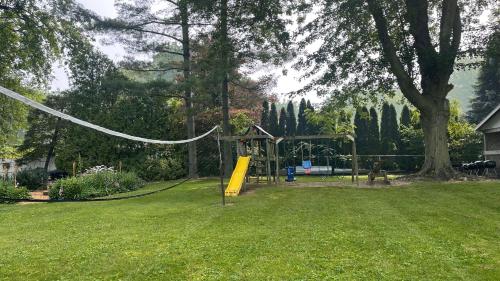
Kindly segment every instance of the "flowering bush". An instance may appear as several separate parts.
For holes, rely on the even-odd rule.
[[[14,203],[14,201],[6,199],[6,198],[15,199],[27,199],[31,198],[29,192],[26,188],[22,187],[21,188],[15,187],[12,183],[1,180],[0,181],[0,203]]]
[[[82,174],[86,175],[91,174],[95,174],[103,172],[115,172],[114,167],[108,167],[104,165],[99,165],[101,166],[97,166],[86,169],[84,173]]]
[[[49,197],[52,199],[69,199],[74,200],[106,196],[108,195],[135,190],[143,186],[144,182],[133,173],[122,173],[110,171],[105,171],[101,170],[100,172],[85,174],[81,176],[58,180],[49,188]]]

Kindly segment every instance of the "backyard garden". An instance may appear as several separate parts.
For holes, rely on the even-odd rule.
[[[367,0],[363,1],[268,0],[264,1],[214,0],[137,0],[121,1],[63,0],[0,1],[0,280],[500,280],[500,34],[498,1]]]

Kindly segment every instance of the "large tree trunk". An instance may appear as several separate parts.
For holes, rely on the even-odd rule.
[[[445,99],[441,102],[434,102],[432,107],[420,111],[421,115],[421,125],[424,133],[425,153],[425,160],[419,175],[435,177],[441,179],[451,179],[456,173],[452,167],[450,159],[448,144],[448,123],[450,116],[449,101]]]
[[[425,143],[425,161],[419,175],[429,176],[447,179],[453,177],[455,173],[450,162],[448,146],[447,127],[450,115],[449,103],[446,97],[453,86],[449,84],[450,76],[453,72],[454,64],[460,45],[462,29],[461,23],[460,8],[457,0],[443,1],[440,21],[439,36],[439,52],[435,49],[435,44],[431,39],[431,28],[429,24],[429,0],[405,0],[406,12],[405,19],[409,25],[409,30],[414,40],[412,48],[416,52],[421,81],[421,90],[416,87],[415,79],[404,67],[390,33],[391,29],[385,11],[377,0],[367,0],[369,10],[375,22],[378,35],[383,51],[385,59],[389,62],[391,71],[395,75],[398,84],[405,97],[420,111]]]
[[[228,83],[229,61],[230,51],[228,39],[228,29],[227,0],[221,0],[220,30],[221,50],[220,58],[222,62],[224,71],[222,79],[221,92],[223,123],[223,135],[227,136],[231,135],[231,128],[229,120],[229,96]],[[224,141],[223,145],[224,161],[224,175],[226,178],[231,176],[233,168],[232,146],[230,141]]]
[[[190,52],[189,23],[189,18],[187,5],[185,1],[179,1],[179,7],[181,16],[182,36],[183,58],[184,93],[186,116],[187,137],[190,139],[195,137],[195,122],[192,98],[192,90],[190,78],[191,76]],[[188,176],[191,178],[198,178],[197,145],[195,141],[188,143]]]

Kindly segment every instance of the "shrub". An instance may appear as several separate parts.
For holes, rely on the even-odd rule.
[[[55,180],[64,178],[68,177],[69,174],[65,171],[61,170],[54,170],[49,172],[49,179],[51,180]]]
[[[7,199],[2,199],[4,198],[21,199],[27,199],[31,198],[29,191],[25,188],[23,187],[19,188],[15,187],[12,183],[10,183],[0,180],[0,203],[13,203],[16,201],[12,201]]]
[[[77,177],[57,180],[49,189],[49,197],[52,199],[67,199],[76,200],[80,199],[100,197],[123,192],[135,190],[143,186],[144,182],[133,173],[124,172],[120,173],[106,171],[93,174],[88,174]]]
[[[185,171],[181,161],[176,158],[162,158],[160,159],[147,159],[144,164],[139,167],[138,171],[138,175],[143,179],[147,181],[152,181],[171,180],[180,178],[185,175]]]
[[[44,188],[47,186],[48,178],[48,173],[42,168],[35,168],[37,169],[25,170],[24,170],[18,173],[16,179],[19,185],[25,187],[30,190],[35,190],[40,188]]]

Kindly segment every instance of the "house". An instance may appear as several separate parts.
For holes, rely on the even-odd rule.
[[[500,105],[498,105],[492,112],[488,114],[486,118],[480,122],[476,128],[477,131],[481,131],[484,135],[484,155],[486,160],[494,160],[497,164],[497,172],[500,172]]]
[[[13,159],[6,159],[0,158],[0,179],[4,178],[8,178],[13,177],[14,173],[19,172],[23,170],[29,170],[39,168],[44,168],[45,164],[45,159],[41,158],[41,159],[34,160],[20,166],[16,166],[16,161]],[[48,171],[53,171],[57,169],[55,163],[54,157],[52,157],[49,163]]]

